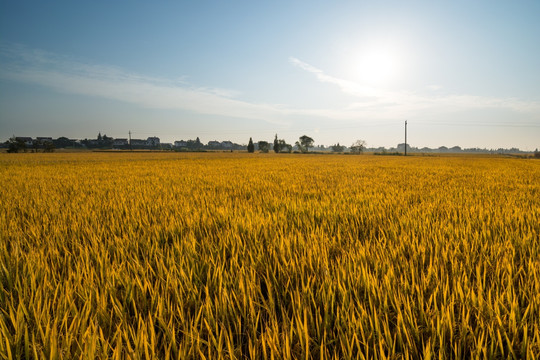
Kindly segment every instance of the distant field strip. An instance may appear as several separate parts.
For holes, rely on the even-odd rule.
[[[58,153],[49,154],[0,154],[0,359],[25,358],[251,359],[454,358],[538,358],[540,347],[540,160],[485,156],[430,157],[204,153],[196,154],[168,153]]]

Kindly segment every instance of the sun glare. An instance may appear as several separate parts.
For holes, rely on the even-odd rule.
[[[365,48],[359,51],[351,60],[350,69],[355,80],[365,85],[378,86],[389,85],[399,74],[399,70],[400,60],[397,51],[391,47],[378,45]]]

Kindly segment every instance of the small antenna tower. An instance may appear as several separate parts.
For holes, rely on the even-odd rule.
[[[407,153],[407,120],[405,120],[405,147],[404,154],[406,157]]]

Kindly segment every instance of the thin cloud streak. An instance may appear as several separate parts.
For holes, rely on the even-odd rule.
[[[3,46],[2,53],[11,57],[16,57],[18,61],[3,64],[0,77],[11,80],[36,84],[52,88],[60,92],[78,94],[112,99],[135,104],[143,107],[159,109],[171,109],[186,110],[203,114],[250,119],[257,119],[278,124],[284,124],[284,110],[275,105],[250,103],[234,98],[240,94],[235,90],[203,87],[190,87],[184,82],[173,82],[162,79],[143,76],[127,72],[119,68],[110,66],[90,65],[67,60],[41,51],[31,51],[23,47],[11,48],[8,54]]]
[[[373,110],[377,112],[379,116],[396,116],[401,117],[425,111],[452,112],[475,109],[504,109],[521,113],[540,112],[540,101],[524,101],[514,98],[499,98],[469,95],[441,95],[429,96],[406,92],[387,91],[370,87],[365,87],[357,83],[327,75],[322,70],[291,56],[290,63],[305,71],[314,74],[318,81],[338,86],[343,93],[359,98],[356,102],[351,103],[346,110],[357,111],[361,114],[368,115],[376,115]],[[439,90],[440,85],[432,88]]]
[[[353,97],[354,100],[344,107],[324,108],[296,108],[290,105],[283,105],[247,102],[240,99],[241,94],[235,90],[215,88],[190,86],[183,77],[174,81],[131,73],[117,67],[88,64],[53,54],[16,45],[8,45],[0,43],[0,78],[40,85],[62,92],[106,98],[131,103],[143,107],[157,109],[187,110],[195,113],[235,118],[259,120],[286,127],[292,125],[297,119],[316,119],[332,123],[336,122],[389,121],[428,114],[432,119],[439,115],[474,109],[503,109],[519,113],[536,114],[540,113],[540,102],[528,102],[517,99],[495,98],[467,95],[443,95],[435,94],[429,96],[406,92],[392,92],[365,86],[351,81],[334,77],[315,67],[294,57],[288,58],[291,64],[313,75],[319,82],[337,86],[342,93]]]
[[[304,109],[275,104],[253,103],[240,100],[240,92],[229,89],[190,86],[183,78],[178,81],[173,81],[131,73],[117,67],[87,64],[46,52],[29,49],[23,46],[0,46],[0,60],[9,59],[0,68],[0,78],[48,87],[60,92],[106,98],[134,104],[138,106],[154,109],[185,110],[200,114],[215,115],[226,117],[261,120],[269,123],[287,127],[292,125],[295,118],[305,117],[335,120],[357,119],[357,115],[342,110],[328,109]]]
[[[377,95],[377,90],[373,88],[360,86],[359,84],[346,80],[330,76],[326,74],[321,70],[294,57],[290,57],[289,60],[290,63],[302,69],[315,75],[317,79],[321,82],[326,83],[337,85],[344,93],[355,96],[360,97],[375,98]]]

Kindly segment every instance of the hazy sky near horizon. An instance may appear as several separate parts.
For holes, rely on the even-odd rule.
[[[97,133],[126,138],[130,129],[135,139],[158,135],[163,142],[200,137],[201,141],[228,140],[246,144],[250,136],[255,140],[272,140],[275,134],[293,144],[303,134],[313,137],[316,145],[349,144],[363,138],[370,147],[391,147],[403,142],[403,122],[408,119],[408,141],[411,146],[515,147],[530,151],[540,147],[540,1],[182,1],[0,1],[0,141],[6,141],[11,136],[65,136],[73,138],[95,138]]]

